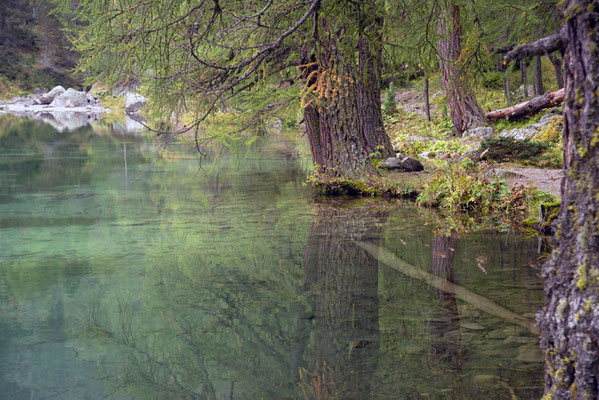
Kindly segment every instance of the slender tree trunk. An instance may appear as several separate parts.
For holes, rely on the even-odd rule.
[[[365,8],[361,5],[348,5],[335,20],[330,20],[322,16],[318,18],[319,45],[314,64],[304,70],[304,78],[310,77],[310,83],[314,95],[304,110],[306,130],[315,164],[318,174],[324,177],[345,177],[351,179],[363,179],[377,174],[369,161],[368,155],[378,150],[385,158],[394,154],[390,140],[384,131],[381,111],[380,86],[382,47],[380,38],[382,26],[382,20],[377,14],[380,7],[376,4]],[[361,25],[360,36],[355,44],[349,39],[343,39],[345,33],[355,25]]]
[[[425,114],[427,121],[431,121],[430,107],[429,92],[429,81],[428,77],[426,77],[424,83],[424,98]]]
[[[510,69],[508,68],[505,73],[504,93],[506,100],[506,104],[509,105],[511,104],[511,94],[509,77],[510,73]]]
[[[562,3],[565,18],[566,48],[564,59],[566,101],[564,105],[564,166],[567,172],[562,184],[561,193],[562,199],[556,234],[557,246],[552,253],[552,257],[544,266],[545,289],[546,297],[544,309],[538,320],[542,335],[541,344],[545,354],[546,367],[545,382],[545,399],[597,399],[599,395],[599,148],[599,33],[599,11],[596,0],[569,0]]]
[[[460,137],[465,130],[482,125],[486,121],[484,112],[478,104],[468,83],[467,66],[458,61],[462,50],[461,40],[462,34],[460,19],[460,7],[450,2],[444,8],[443,14],[439,17],[437,29],[442,38],[438,40],[438,49],[441,74],[441,83],[447,99],[448,106],[456,135]]]
[[[529,96],[528,90],[527,79],[527,69],[526,62],[523,58],[520,61],[521,82],[521,84],[523,88],[523,97],[526,98]]]
[[[553,65],[555,70],[556,79],[559,90],[560,89],[564,87],[564,79],[562,69],[562,62],[555,54],[551,54],[550,53],[549,58]]]
[[[536,95],[540,95],[544,94],[543,82],[542,73],[542,63],[541,56],[536,56],[535,59],[535,83]]]

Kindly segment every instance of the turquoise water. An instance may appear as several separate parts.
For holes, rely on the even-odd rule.
[[[454,238],[435,235],[427,224],[435,216],[408,203],[366,199],[316,199],[304,184],[310,166],[304,144],[278,135],[258,140],[252,152],[208,156],[199,167],[196,152],[183,145],[171,145],[164,154],[146,137],[90,128],[60,133],[47,126],[2,116],[0,128],[0,397],[10,399],[277,399],[298,398],[418,399],[541,398],[542,368],[534,334],[510,312],[531,320],[543,300],[536,241],[514,233],[485,232]],[[368,246],[391,250],[395,261],[378,262]],[[454,293],[448,281],[483,299]],[[496,304],[508,314],[492,312],[488,304]]]

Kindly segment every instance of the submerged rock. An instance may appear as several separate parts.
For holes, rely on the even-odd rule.
[[[461,326],[462,328],[470,330],[485,330],[485,327],[481,325],[474,323],[462,323]]]
[[[539,363],[543,362],[543,356],[538,346],[529,344],[519,348],[519,353],[517,357],[517,361],[525,363]]]
[[[494,375],[488,375],[480,374],[482,375],[477,375],[472,378],[473,383],[483,385],[489,385],[496,384],[500,383],[500,379],[498,376]]]
[[[390,170],[400,170],[404,172],[422,171],[424,168],[421,162],[413,158],[407,156],[403,156],[398,153],[398,157],[396,158],[391,157],[384,161],[379,167]]]

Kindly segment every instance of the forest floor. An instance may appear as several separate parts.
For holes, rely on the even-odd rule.
[[[386,118],[386,127],[396,150],[410,156],[419,156],[432,153],[437,159],[422,159],[425,169],[432,172],[444,170],[449,163],[460,160],[460,156],[470,150],[474,150],[481,145],[481,140],[473,138],[456,138],[451,136],[451,125],[446,116],[446,108],[442,102],[441,92],[432,87],[430,96],[432,121],[428,124],[424,115],[424,96],[421,87],[415,86],[397,90],[395,97],[398,114]],[[561,148],[559,133],[548,140],[554,141],[548,144],[556,149],[552,152],[534,159],[510,160],[510,162],[494,161],[480,163],[481,168],[487,168],[492,175],[504,178],[510,187],[518,186],[533,187],[559,198],[563,170],[559,168],[560,161],[556,156]],[[491,126],[494,130],[493,137],[497,137],[500,131],[521,128],[538,121],[543,113],[528,120],[512,122],[502,121]],[[419,182],[431,181],[433,173],[419,173],[408,180]],[[400,174],[392,173],[389,178],[397,179]]]

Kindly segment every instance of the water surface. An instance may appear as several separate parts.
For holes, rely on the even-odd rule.
[[[212,172],[215,156],[210,154],[199,169],[197,153],[183,145],[171,146],[161,155],[151,138],[89,128],[59,132],[50,127],[3,116],[0,122],[0,394],[7,399],[259,399],[347,398],[370,399],[540,399],[542,392],[542,369],[534,333],[469,301],[381,262],[356,244],[364,243],[389,249],[404,265],[454,283],[511,312],[531,319],[542,302],[536,241],[514,233],[483,232],[455,238],[433,233],[427,224],[432,214],[407,203],[365,199],[314,199],[305,183],[310,163],[303,145],[279,136],[259,140],[253,151],[223,156]]]

